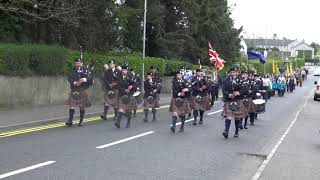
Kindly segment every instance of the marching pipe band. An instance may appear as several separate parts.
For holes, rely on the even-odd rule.
[[[204,113],[212,108],[219,96],[219,88],[222,87],[223,103],[224,103],[222,114],[225,120],[224,123],[223,137],[229,138],[229,131],[232,121],[235,125],[235,130],[234,137],[238,138],[240,129],[248,129],[248,124],[253,126],[258,117],[257,115],[265,112],[266,101],[272,96],[272,90],[277,91],[279,96],[282,98],[286,90],[290,92],[294,90],[295,86],[302,86],[303,81],[307,78],[305,70],[300,70],[295,82],[294,80],[295,76],[282,75],[269,77],[256,74],[252,71],[243,71],[240,73],[234,68],[230,68],[226,78],[222,80],[216,73],[205,73],[201,68],[194,71],[182,67],[176,72],[172,82],[172,95],[169,110],[172,120],[170,131],[175,134],[178,118],[181,122],[179,132],[184,132],[185,128],[185,122],[193,113],[193,125],[200,125],[204,123]],[[143,108],[144,116],[143,121],[148,123],[150,110],[153,116],[152,121],[157,121],[157,110],[160,106],[160,95],[162,87],[162,80],[158,74],[155,66],[151,66],[144,82],[141,81],[141,77],[135,73],[133,68],[128,67],[128,65],[116,66],[115,61],[110,61],[109,64],[104,66],[103,81],[103,88],[104,92],[103,101],[103,112],[100,119],[107,120],[109,108],[113,108],[115,114],[114,118],[116,127],[120,129],[123,116],[127,119],[126,128],[130,128],[130,122],[140,104]],[[68,81],[70,85],[70,93],[66,103],[69,107],[69,117],[66,123],[68,127],[72,126],[76,106],[80,109],[80,117],[79,126],[83,126],[83,122],[86,108],[91,106],[88,93],[88,89],[93,85],[93,71],[94,65],[84,66],[81,58],[75,60],[75,64],[68,76]]]

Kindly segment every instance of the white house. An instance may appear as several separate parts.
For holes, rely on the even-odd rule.
[[[274,48],[278,49],[280,54],[285,58],[290,57],[295,57],[298,55],[297,51],[310,51],[310,54],[312,54],[312,60],[314,57],[314,48],[313,48],[303,40],[302,41],[286,39],[287,38],[279,39],[274,38],[272,39],[264,39],[260,38],[258,39],[244,39],[245,47],[241,44],[243,47],[250,48],[261,48],[270,50]]]

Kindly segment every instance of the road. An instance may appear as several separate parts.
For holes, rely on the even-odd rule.
[[[284,98],[273,97],[267,104],[267,112],[259,116],[255,126],[250,126],[248,130],[242,130],[238,139],[230,138],[226,140],[222,136],[224,122],[220,114],[222,103],[218,102],[211,111],[206,113],[204,124],[200,126],[193,126],[190,122],[186,125],[184,133],[177,133],[173,134],[169,132],[169,122],[171,118],[167,106],[158,111],[158,122],[142,123],[143,116],[141,112],[131,124],[131,129],[123,128],[119,129],[115,128],[112,121],[97,121],[88,123],[83,127],[75,126],[71,128],[61,127],[7,137],[0,138],[0,179],[29,180],[33,179],[42,180],[64,180],[99,180],[103,179],[122,180],[196,180],[248,180],[253,178],[267,180],[319,179],[320,173],[317,169],[320,165],[319,159],[320,143],[318,128],[320,127],[319,116],[319,102],[314,102],[310,94],[313,89],[313,82],[315,78],[311,76],[301,89],[299,86],[293,94],[286,94]],[[233,126],[230,132],[234,133]],[[125,120],[122,125],[124,128]]]

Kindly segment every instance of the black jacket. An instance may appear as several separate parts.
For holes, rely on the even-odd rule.
[[[199,81],[198,77],[193,77],[191,81],[192,89],[192,96],[197,96],[199,95],[203,97],[208,95],[208,83],[205,78],[200,78],[200,79]],[[200,92],[200,88],[203,88],[205,86],[207,87],[201,91]]]
[[[177,98],[179,97],[184,98],[188,96],[188,93],[184,96],[179,96],[179,93],[183,92],[182,91],[182,89],[187,88],[188,88],[188,92],[192,92],[191,91],[191,89],[192,88],[188,87],[188,85],[187,81],[183,80],[178,80],[175,78],[174,77],[172,84],[172,89],[173,95],[172,93],[173,98]]]
[[[92,77],[90,72],[82,67],[78,69],[75,67],[73,67],[71,71],[69,73],[68,77],[68,81],[70,85],[70,89],[72,90],[80,87],[74,85],[74,82],[80,80],[82,78],[86,78],[87,80],[87,82],[83,82],[81,85],[80,88],[87,89],[88,88],[93,84],[93,77]]]
[[[144,97],[146,98],[151,95],[155,95],[160,93],[161,89],[161,87],[158,83],[153,81],[152,83],[150,82],[148,81],[150,80],[145,80],[144,83],[144,93],[145,91]],[[153,93],[153,90],[157,90],[156,94]]]
[[[112,69],[109,69],[105,71],[104,74],[104,82],[106,89],[106,90],[110,90],[114,88],[113,86],[113,88],[109,85],[112,84],[113,81],[118,81],[119,77],[121,73],[122,72],[117,69],[113,69],[115,70],[113,72]]]
[[[118,83],[118,87],[119,97],[120,97],[127,94],[129,95],[133,95],[133,94],[136,90],[137,89],[136,84],[133,80],[133,77],[129,74],[125,77],[124,77],[121,75],[118,80],[117,85]],[[129,91],[131,92],[127,93],[125,91],[131,84],[134,87]]]

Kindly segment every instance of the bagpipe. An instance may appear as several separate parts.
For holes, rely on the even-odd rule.
[[[178,85],[180,89],[179,92],[184,93],[188,92],[188,90],[186,89],[188,89],[193,85],[189,85],[187,81],[183,80],[178,80]],[[185,98],[177,97],[175,101],[175,105],[178,107],[182,107],[184,103],[185,100],[183,99]]]

